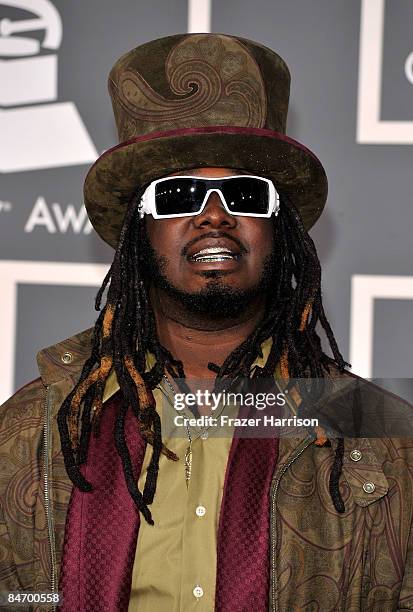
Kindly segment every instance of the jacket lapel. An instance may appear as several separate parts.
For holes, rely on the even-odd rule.
[[[62,342],[42,350],[37,354],[37,362],[43,383],[46,387],[45,405],[43,429],[44,436],[43,473],[42,483],[49,543],[51,557],[51,582],[57,583],[59,575],[67,510],[73,485],[67,474],[64,464],[57,422],[57,413],[63,401],[76,383],[80,376],[83,365],[90,354],[93,330],[89,329]],[[46,481],[48,490],[45,495]]]

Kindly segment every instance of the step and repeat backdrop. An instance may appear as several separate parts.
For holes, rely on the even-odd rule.
[[[122,53],[153,38],[188,31],[228,33],[254,39],[276,50],[288,63],[292,77],[288,134],[307,145],[322,160],[329,178],[329,198],[325,212],[312,232],[323,267],[324,299],[328,315],[345,358],[352,363],[355,372],[366,377],[411,378],[413,346],[413,213],[412,166],[413,120],[413,4],[410,0],[254,0],[145,0],[90,0],[82,3],[69,0],[0,0],[0,403],[24,383],[38,376],[35,357],[38,350],[93,325],[96,315],[92,303],[114,252],[93,233],[82,202],[83,179],[94,160],[117,140],[106,82],[109,69]]]

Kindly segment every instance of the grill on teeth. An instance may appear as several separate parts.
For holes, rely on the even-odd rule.
[[[235,257],[234,255],[226,254],[222,254],[218,255],[207,255],[197,256],[193,258],[194,261],[209,262],[223,261],[226,260],[234,259]]]
[[[236,255],[232,253],[229,249],[221,247],[208,247],[194,254],[189,258],[195,261],[209,262],[222,261],[236,258]]]

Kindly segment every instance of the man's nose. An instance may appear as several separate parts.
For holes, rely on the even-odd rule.
[[[229,227],[235,227],[237,223],[236,217],[227,212],[225,208],[218,192],[214,191],[209,194],[203,212],[193,217],[193,220],[196,227],[202,227],[206,225],[218,226],[223,225]]]

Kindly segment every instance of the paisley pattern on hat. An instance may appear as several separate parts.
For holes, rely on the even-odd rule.
[[[244,45],[234,38],[219,36],[213,38],[203,35],[183,39],[171,49],[166,61],[165,70],[167,83],[174,97],[166,97],[155,91],[137,70],[130,68],[125,70],[120,74],[118,83],[112,89],[115,101],[119,102],[126,113],[119,130],[125,139],[153,129],[167,129],[183,127],[217,125],[233,125],[245,127],[261,127],[265,125],[267,105],[264,83],[257,63]]]

